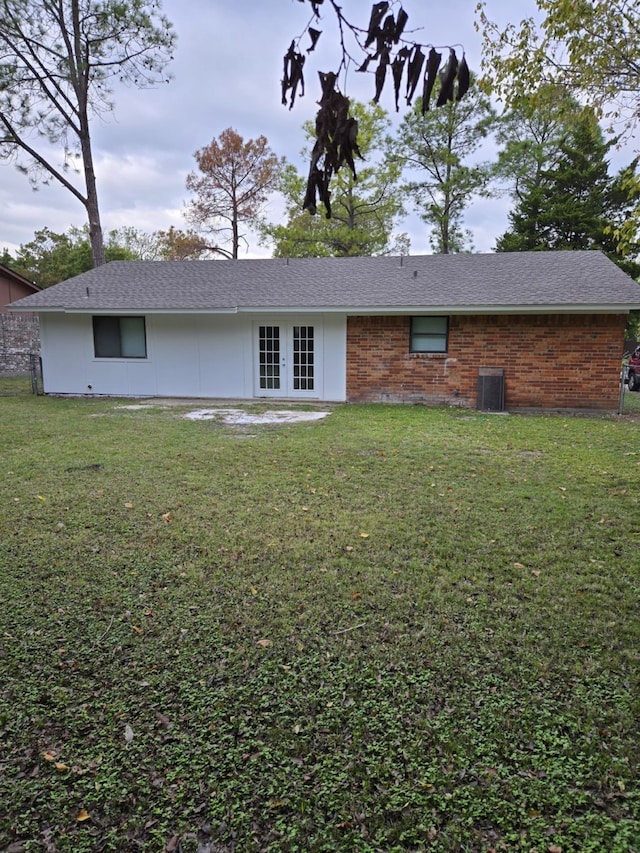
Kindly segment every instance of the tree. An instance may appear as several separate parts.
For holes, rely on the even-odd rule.
[[[492,174],[490,164],[481,162],[472,162],[473,155],[495,126],[496,116],[488,98],[475,87],[463,101],[449,102],[439,110],[423,112],[420,98],[414,111],[405,116],[401,124],[394,150],[405,166],[417,173],[417,179],[406,184],[406,188],[424,222],[431,226],[431,244],[435,252],[444,254],[463,251],[469,244],[469,234],[462,229],[464,211],[474,197],[485,194]]]
[[[638,0],[535,0],[541,21],[537,22],[531,17],[502,28],[488,18],[484,1],[478,4],[479,27],[483,34],[483,86],[511,105],[538,92],[541,86],[551,83],[563,86],[579,100],[594,108],[599,118],[608,118],[613,126],[622,126],[629,134],[635,129],[640,115],[640,11]],[[640,226],[640,212],[637,206],[617,229],[615,236],[619,252],[630,254],[637,243]],[[628,174],[621,190],[634,200],[640,192],[640,176]]]
[[[43,289],[93,268],[94,262],[89,235],[89,229],[86,225],[82,228],[71,226],[65,234],[56,233],[45,227],[35,232],[34,239],[20,246],[11,263],[11,267]],[[137,257],[130,249],[118,242],[118,232],[110,232],[104,247],[105,260],[133,260]]]
[[[41,287],[47,287],[89,270],[94,267],[88,225],[81,228],[71,226],[65,234],[55,233],[46,227],[35,232],[33,240],[21,245],[14,257],[6,248],[0,258],[0,262],[28,278]],[[121,260],[196,260],[211,254],[200,237],[192,231],[183,231],[172,226],[167,231],[144,232],[129,225],[109,231],[104,247],[106,261]]]
[[[593,114],[585,113],[560,143],[557,161],[549,168],[542,168],[532,176],[527,190],[521,189],[518,206],[510,215],[511,229],[498,240],[497,251],[504,251],[602,248],[605,240],[607,198],[610,182],[606,157],[612,143],[604,141],[602,133]]]
[[[269,147],[265,136],[245,141],[235,130],[228,128],[207,146],[195,152],[195,156],[200,174],[192,172],[187,176],[186,187],[197,196],[189,204],[186,215],[188,221],[203,232],[216,238],[221,234],[223,242],[230,243],[230,248],[225,248],[216,240],[213,245],[207,244],[209,250],[226,258],[237,258],[241,241],[247,238],[240,231],[243,224],[252,225],[256,223],[269,194],[275,188],[278,175],[284,163],[284,158],[278,158]]]
[[[210,257],[212,253],[202,237],[192,230],[184,231],[171,226],[167,231],[159,230],[153,234],[159,258],[163,260],[199,260],[206,257]]]
[[[158,230],[154,232],[147,232],[139,230],[132,226],[125,226],[109,232],[109,244],[117,245],[128,252],[134,260],[198,260],[211,254],[203,239],[192,230],[186,231],[170,226],[168,230]]]
[[[556,135],[544,161],[540,156],[540,168],[531,172],[529,178],[520,182],[516,198],[518,203],[509,216],[511,228],[497,240],[496,251],[507,251],[573,249],[600,249],[629,274],[637,276],[640,271],[636,258],[640,247],[636,244],[627,251],[620,253],[616,231],[638,206],[637,198],[630,198],[626,187],[630,177],[636,174],[637,160],[613,177],[609,176],[607,155],[616,140],[605,140],[593,110],[580,110],[576,104],[574,113],[563,126],[556,127]]]
[[[301,211],[299,200],[304,191],[305,180],[291,164],[285,167],[278,185],[287,202],[287,221],[285,225],[262,224],[262,238],[275,243],[274,256],[280,257],[366,256],[408,251],[408,240],[404,235],[394,236],[393,229],[396,219],[403,211],[398,182],[401,174],[400,163],[382,153],[385,134],[391,124],[386,113],[378,104],[364,105],[353,101],[351,111],[359,127],[359,146],[365,166],[358,166],[357,181],[351,171],[341,170],[336,177],[332,193],[330,218],[310,215],[308,211]],[[305,123],[304,129],[309,142],[315,137],[312,123]]]
[[[109,0],[0,0],[0,156],[14,159],[35,185],[40,179],[57,181],[83,205],[87,214],[93,263],[99,266],[105,259],[92,145],[90,118],[97,114],[103,116],[113,109],[111,83],[116,80],[142,87],[161,81],[174,43],[171,25],[160,12],[160,0],[131,0],[127,3]],[[77,186],[69,175],[79,161],[82,169],[84,189]],[[50,148],[57,145],[62,146],[62,163]]]
[[[16,261],[7,248],[5,247],[0,255],[0,265],[4,266],[10,269],[16,269],[15,266]]]
[[[573,94],[578,100],[587,102],[595,108],[599,116],[604,114],[616,119],[624,117],[630,127],[636,124],[640,111],[640,19],[637,0],[535,0],[541,18],[539,24],[531,17],[502,28],[488,18],[484,1],[478,4],[479,27],[483,35],[483,84],[511,107],[546,84],[559,85]]]
[[[549,85],[541,88],[535,97],[522,98],[516,107],[501,115],[496,126],[496,142],[502,146],[493,172],[496,182],[505,184],[504,192],[510,193],[518,201],[534,187],[541,183],[543,170],[552,168],[560,155],[562,145],[582,114],[582,109],[576,100],[563,88]]]

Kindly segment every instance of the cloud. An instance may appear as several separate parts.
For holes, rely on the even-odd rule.
[[[194,153],[230,126],[247,139],[265,135],[274,151],[305,171],[299,152],[305,142],[302,124],[315,116],[319,91],[317,71],[337,70],[341,57],[333,15],[328,9],[319,26],[323,33],[315,52],[309,54],[305,65],[307,90],[290,111],[281,104],[280,82],[283,56],[293,38],[301,35],[310,17],[309,4],[290,0],[167,0],[162,5],[178,36],[171,82],[145,91],[122,85],[114,92],[114,113],[93,119],[92,132],[102,219],[106,230],[126,224],[153,229],[184,226],[181,214],[187,195],[184,178],[195,166]],[[84,208],[69,192],[53,183],[34,194],[27,180],[9,164],[0,160],[0,246],[12,249],[33,238],[34,231],[45,227],[64,232],[71,224],[82,225],[86,219]],[[426,43],[464,45],[471,69],[479,68],[481,38],[473,28],[476,0],[452,0],[424,8],[423,0],[404,0],[413,35]],[[475,203],[469,210],[467,225],[474,231],[476,248],[488,252],[505,226],[505,201]],[[531,12],[533,0],[488,0],[489,12],[501,20],[519,20]],[[345,76],[348,95],[364,102],[374,94],[373,76],[356,73],[352,63]],[[397,229],[411,233],[412,252],[429,251],[427,228],[417,217],[411,217]],[[371,3],[343,0],[343,10],[366,28]],[[395,124],[403,116],[394,112],[390,88],[382,98]],[[252,254],[265,255],[257,240],[251,244]],[[274,201],[273,211],[283,209]]]

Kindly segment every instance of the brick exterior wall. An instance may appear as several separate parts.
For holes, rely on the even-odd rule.
[[[29,372],[30,366],[29,354],[40,352],[39,320],[38,316],[0,313],[0,375],[7,376],[24,374]]]
[[[505,379],[505,408],[586,408],[612,410],[617,408],[626,315],[503,315],[481,316],[450,316],[449,323],[448,352],[444,354],[410,354],[410,318],[405,316],[371,316],[349,317],[347,324],[347,399],[352,402],[423,402],[476,407],[479,367],[503,367]]]

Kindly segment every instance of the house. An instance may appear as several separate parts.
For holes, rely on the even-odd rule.
[[[37,315],[32,313],[11,314],[7,308],[10,303],[39,291],[38,286],[3,264],[0,264],[0,375],[9,375],[27,372],[30,368],[30,355],[39,353],[39,325]]]
[[[498,373],[506,407],[615,409],[627,312],[640,308],[640,286],[596,250],[394,257],[237,260],[233,261],[115,261],[17,301],[10,307],[15,311],[38,311],[40,320],[45,393],[203,398],[269,398],[330,401],[428,402],[475,406],[479,403],[479,376]]]
[[[14,301],[39,291],[39,287],[10,268],[0,263],[0,313],[5,313],[7,305]]]

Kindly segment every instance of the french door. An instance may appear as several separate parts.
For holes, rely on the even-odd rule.
[[[318,326],[313,324],[265,323],[256,326],[257,347],[256,384],[255,390],[256,396],[303,397],[319,397]]]

